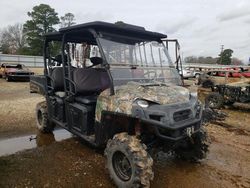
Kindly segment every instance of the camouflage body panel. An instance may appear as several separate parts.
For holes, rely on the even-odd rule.
[[[136,99],[142,99],[160,104],[167,104],[184,103],[189,101],[189,90],[183,87],[172,85],[141,85],[135,82],[129,82],[128,84],[120,86],[115,87],[115,95],[110,96],[110,90],[108,89],[104,91],[99,95],[96,106],[96,121],[100,122],[102,113],[103,110],[123,113],[131,116],[132,105]]]

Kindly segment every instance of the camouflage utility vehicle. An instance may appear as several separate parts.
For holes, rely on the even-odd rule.
[[[31,92],[42,93],[45,97],[46,101],[38,104],[36,112],[38,128],[42,131],[47,132],[52,131],[55,125],[60,126],[95,146],[105,148],[105,155],[107,159],[107,166],[111,177],[118,187],[149,187],[153,176],[152,166],[153,161],[149,154],[150,149],[158,149],[166,151],[174,151],[178,157],[190,160],[198,160],[204,158],[207,151],[206,134],[201,126],[202,107],[195,94],[190,93],[190,91],[182,86],[182,82],[177,65],[171,61],[166,45],[166,35],[148,31],[141,27],[123,23],[115,24],[100,22],[92,22],[60,29],[59,32],[49,33],[45,35],[44,52],[44,75],[31,77]],[[61,44],[61,51],[59,55],[52,57],[56,42]],[[58,63],[63,65],[55,67],[53,65]]]

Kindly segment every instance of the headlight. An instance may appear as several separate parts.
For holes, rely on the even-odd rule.
[[[190,92],[190,96],[194,97],[195,98],[199,97],[198,96],[198,93],[196,92]],[[192,97],[190,97],[190,98],[191,98]]]
[[[149,105],[149,104],[147,101],[143,100],[138,100],[136,101],[137,105],[138,105],[143,108],[147,108]]]

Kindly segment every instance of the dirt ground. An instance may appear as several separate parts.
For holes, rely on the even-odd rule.
[[[40,96],[36,94],[30,94],[29,89],[29,82],[7,82],[3,79],[0,79],[0,126],[0,138],[7,137],[12,137],[17,135],[24,134],[34,133],[36,129],[34,121],[35,119],[34,112],[36,104],[44,99]],[[29,68],[36,74],[42,74],[44,68]]]
[[[6,137],[10,137],[22,134],[34,133],[36,129],[35,122],[35,110],[36,104],[44,99],[40,95],[34,94],[29,94],[29,82],[7,82],[3,79],[0,79],[0,134],[0,138]]]
[[[206,188],[215,187],[242,187],[246,188],[250,187],[250,115],[249,111],[239,111],[235,109],[227,109],[223,110],[229,115],[225,121],[215,124],[209,124],[206,128],[211,139],[210,151],[206,159],[196,164],[189,163],[178,160],[170,155],[160,153],[155,159],[154,167],[155,177],[150,186],[155,188],[162,187],[202,187]],[[103,151],[94,149],[74,137],[59,142],[55,142],[52,135],[37,135],[37,142],[44,140],[46,144],[36,144],[40,146],[33,149],[22,151],[12,155],[0,157],[0,187],[114,187],[105,168],[105,159],[103,156]],[[29,93],[29,83],[25,82],[6,82],[0,78],[0,141],[10,137],[14,137],[26,134],[36,133],[34,113],[36,103],[44,100],[41,96]]]

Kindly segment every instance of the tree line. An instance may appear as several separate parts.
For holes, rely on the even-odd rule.
[[[9,54],[35,55],[42,55],[43,51],[43,35],[48,32],[56,31],[56,27],[68,27],[75,24],[75,18],[74,14],[70,13],[65,13],[65,15],[59,18],[58,13],[52,8],[46,4],[42,4],[33,7],[32,11],[28,12],[27,14],[29,18],[25,23],[17,23],[13,25],[10,25],[2,29],[0,33],[0,50],[2,53]],[[55,43],[55,49],[59,48]]]
[[[184,58],[184,63],[189,63],[196,64],[194,63],[203,64],[214,64],[231,65],[242,65],[244,64],[240,59],[233,57],[232,58],[233,50],[229,49],[226,49],[222,51],[216,58],[212,57],[205,57],[201,56],[199,57],[193,56],[189,56]]]
[[[7,54],[37,55],[42,55],[43,51],[43,35],[48,32],[56,31],[56,26],[63,27],[68,27],[75,24],[75,16],[71,13],[67,13],[59,18],[58,13],[53,8],[46,4],[41,4],[33,7],[32,11],[28,12],[27,14],[29,18],[24,24],[20,23],[17,23],[13,25],[9,25],[0,32],[0,52]],[[184,61],[186,63],[193,63],[216,64],[223,64],[227,65],[234,64],[239,65],[243,62],[236,58],[232,58],[233,50],[229,49],[224,49],[216,58],[210,57],[200,57],[190,56],[185,58]],[[59,44],[54,43],[52,48],[55,52],[59,50]],[[116,23],[119,24],[119,22]]]

